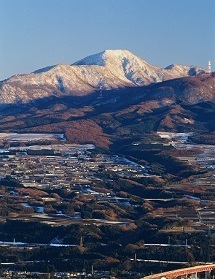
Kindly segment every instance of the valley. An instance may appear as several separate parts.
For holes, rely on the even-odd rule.
[[[0,248],[1,275],[7,278],[93,278],[141,278],[150,274],[182,267],[214,262],[215,228],[215,193],[214,188],[215,162],[215,77],[214,73],[195,66],[171,65],[165,68],[153,66],[128,51],[118,50],[108,50],[80,60],[70,65],[57,65],[37,70],[30,74],[12,76],[0,83]]]
[[[103,1],[99,0],[40,0],[34,1],[18,0],[0,0],[1,43],[0,47],[0,279],[215,279],[215,35],[215,0],[200,1],[114,0]]]

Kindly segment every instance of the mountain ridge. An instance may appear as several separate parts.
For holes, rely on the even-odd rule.
[[[98,147],[107,148],[114,151],[123,146],[126,142],[129,144],[141,140],[144,134],[149,134],[158,131],[210,133],[214,133],[215,129],[215,73],[176,79],[141,87],[130,87],[107,91],[95,92],[86,96],[59,95],[35,100],[27,104],[19,103],[9,106],[1,110],[0,117],[0,128],[2,132],[37,133],[64,133],[69,143],[93,143]]]
[[[39,69],[29,74],[17,75],[1,82],[0,89],[0,105],[20,103],[27,103],[31,101],[45,97],[70,95],[75,96],[85,96],[101,90],[111,90],[120,88],[145,86],[154,83],[160,82],[171,79],[192,75],[198,75],[207,71],[199,67],[193,67],[177,65],[169,66],[165,69],[155,66],[153,66],[127,50],[107,50],[84,58],[70,65],[66,64],[60,64]]]

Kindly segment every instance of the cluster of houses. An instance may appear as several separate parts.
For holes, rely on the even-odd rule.
[[[12,147],[3,151],[0,156],[0,179],[9,176],[18,180],[25,187],[36,187],[40,189],[54,188],[71,187],[76,184],[89,184],[96,179],[96,174],[101,166],[106,170],[110,170],[120,176],[130,177],[133,176],[146,176],[147,172],[144,167],[119,156],[99,154],[99,155],[92,157],[91,151],[94,147],[93,145],[89,145],[55,144],[56,145],[40,146]]]

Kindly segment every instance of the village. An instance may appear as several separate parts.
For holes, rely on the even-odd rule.
[[[107,202],[109,203],[130,205],[130,199],[117,196],[113,191],[105,191],[101,192],[92,190],[92,183],[102,181],[98,174],[100,169],[113,172],[117,176],[130,178],[133,177],[142,177],[149,176],[145,167],[117,155],[103,154],[93,154],[95,146],[91,144],[82,145],[72,144],[67,144],[63,142],[47,145],[34,145],[18,146],[14,147],[20,140],[16,134],[16,138],[13,137],[11,147],[7,148],[2,148],[0,158],[0,176],[2,180],[8,177],[19,182],[22,187],[28,189],[37,189],[43,191],[50,190],[64,189],[69,192],[73,191],[76,195],[90,196],[91,199],[95,197],[98,202],[103,203]],[[72,222],[82,222],[80,212],[74,212],[73,216],[66,215],[65,212],[59,211],[51,216],[45,214],[44,203],[49,202],[57,202],[55,197],[48,196],[46,192],[44,196],[34,197],[26,193],[19,192],[14,188],[5,194],[17,204],[28,209],[32,209],[33,214],[9,216],[13,219],[37,221],[53,225],[68,224]],[[126,222],[102,220],[94,220],[95,223],[110,223],[123,224]],[[23,140],[23,134],[20,139]]]

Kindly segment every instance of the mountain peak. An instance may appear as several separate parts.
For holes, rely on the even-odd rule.
[[[193,76],[202,74],[206,73],[206,70],[200,67],[194,66],[190,66],[174,64],[172,64],[170,65],[165,68],[165,70],[170,71],[174,73],[179,72],[183,73],[186,72],[187,74],[187,76]]]
[[[130,58],[137,59],[141,59],[128,50],[117,49],[115,50],[105,50],[99,53],[92,55],[86,57],[78,61],[71,65],[91,65],[104,66],[108,63],[112,63],[118,61],[118,62],[125,58],[129,59]]]
[[[101,53],[107,56],[119,56],[117,57],[121,56],[130,55],[128,54],[134,55],[131,51],[124,49],[108,49],[101,52]]]

